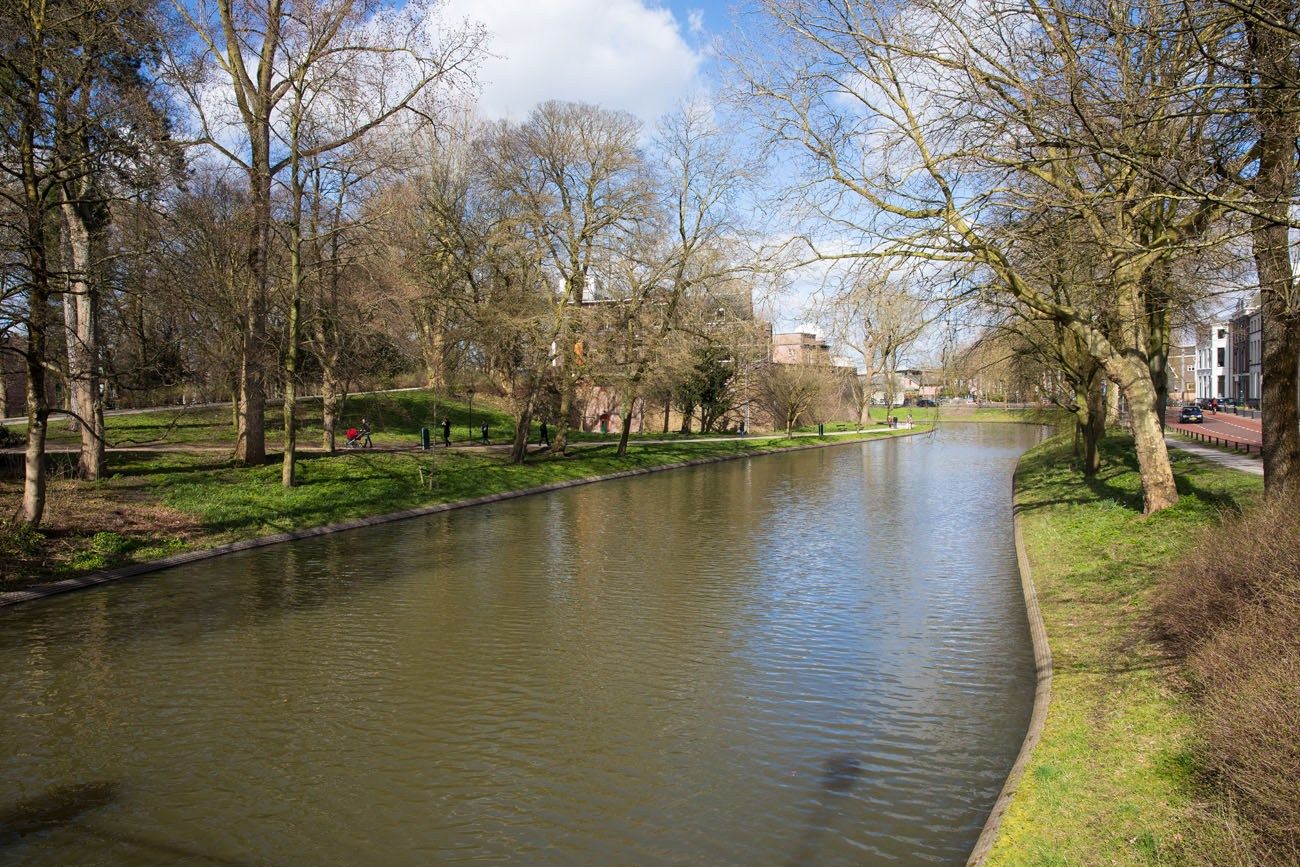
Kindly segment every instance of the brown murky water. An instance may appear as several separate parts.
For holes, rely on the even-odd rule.
[[[0,613],[0,861],[31,864],[783,864],[958,863],[965,858],[1019,746],[1033,699],[1032,661],[1010,534],[1009,474],[1017,456],[1041,435],[1031,427],[954,425],[932,436],[773,456],[616,482],[250,552]]]

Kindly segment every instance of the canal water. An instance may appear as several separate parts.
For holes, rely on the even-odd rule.
[[[769,456],[607,483],[239,554],[0,612],[0,862],[29,864],[785,864],[962,863],[1023,740],[1032,702],[1033,664],[1011,538],[1010,475],[1017,456],[1041,436],[1038,427],[952,424],[936,434]]]

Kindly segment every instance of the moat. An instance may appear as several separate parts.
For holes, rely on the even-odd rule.
[[[194,863],[199,864],[663,863],[752,865],[963,862],[1020,746],[1034,696],[1033,662],[1011,535],[1010,473],[1018,456],[1042,436],[1035,426],[954,424],[928,435],[767,456],[605,483],[251,551],[0,612],[0,860],[28,864]]]

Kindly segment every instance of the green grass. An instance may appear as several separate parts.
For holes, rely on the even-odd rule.
[[[567,458],[535,453],[524,465],[511,465],[502,451],[446,450],[389,452],[364,450],[302,456],[298,470],[299,485],[288,489],[281,487],[279,460],[252,468],[237,466],[224,454],[209,452],[139,451],[111,453],[107,480],[91,484],[64,478],[53,483],[47,523],[56,528],[43,551],[29,552],[31,539],[12,539],[12,547],[25,558],[21,567],[10,571],[9,588],[155,558],[178,551],[500,492],[707,457],[759,454],[819,442],[816,438],[801,437],[746,442],[735,439],[632,445],[625,457],[617,457],[615,444],[586,445],[572,450]],[[106,513],[119,509],[131,520],[129,530],[118,527]],[[8,480],[0,492],[17,500],[21,482]],[[863,434],[862,439],[888,436],[892,433]]]
[[[1104,443],[1105,466],[1097,478],[1088,483],[1073,467],[1069,435],[1052,438],[1023,457],[1016,478],[1016,501],[1053,658],[1052,700],[1042,736],[1002,824],[988,863],[1014,865],[1170,864],[1185,861],[1187,842],[1206,831],[1197,826],[1199,792],[1191,749],[1192,727],[1188,708],[1171,680],[1173,673],[1149,631],[1150,596],[1161,576],[1201,532],[1216,526],[1223,514],[1248,506],[1262,492],[1259,478],[1205,463],[1182,453],[1172,452],[1181,498],[1176,506],[1144,519],[1131,439],[1114,435]]]
[[[412,444],[417,441],[420,427],[430,427],[432,436],[441,441],[441,430],[434,427],[445,417],[451,417],[453,442],[476,440],[481,436],[478,427],[486,418],[492,438],[499,441],[513,433],[513,418],[482,400],[471,407],[465,400],[446,400],[430,390],[373,393],[349,396],[341,410],[337,438],[341,445],[344,431],[366,417],[372,428],[372,437],[376,445]],[[236,435],[230,407],[177,407],[123,415],[110,415],[104,420],[109,447],[205,446],[232,446]],[[323,435],[320,398],[306,398],[298,401],[298,444],[311,448],[320,445]],[[283,414],[280,404],[272,403],[266,407],[267,448],[277,448],[282,444]],[[79,435],[69,430],[67,420],[55,419],[49,426],[48,444],[72,446],[79,444]],[[15,434],[24,431],[26,425],[12,425]]]

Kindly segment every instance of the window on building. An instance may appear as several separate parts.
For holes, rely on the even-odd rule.
[[[1224,347],[1219,347],[1217,350],[1217,366],[1222,367],[1225,363],[1225,353],[1226,351]]]
[[[1220,374],[1217,378],[1216,396],[1220,396],[1224,395],[1225,387],[1225,376]]]

